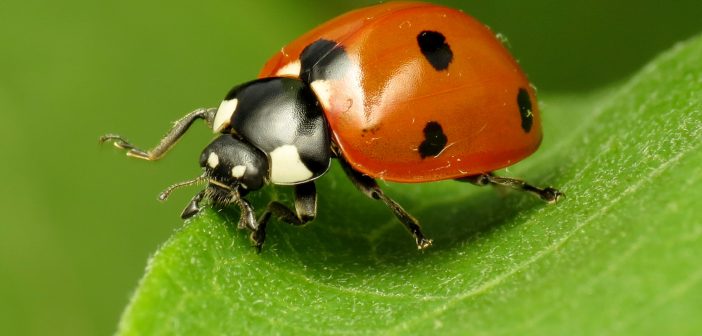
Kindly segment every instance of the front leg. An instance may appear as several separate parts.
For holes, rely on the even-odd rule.
[[[356,188],[372,199],[380,200],[385,203],[411,234],[414,238],[418,249],[423,250],[431,246],[432,240],[425,237],[417,220],[400,206],[397,202],[384,194],[374,179],[355,170],[340,156],[339,160],[345,172]]]
[[[275,201],[269,203],[265,211],[258,220],[258,228],[251,233],[251,238],[260,253],[266,235],[266,226],[272,214],[278,219],[295,226],[301,226],[311,221],[316,217],[317,209],[317,197],[316,188],[313,182],[308,182],[294,186],[295,198],[295,212],[282,203]]]
[[[128,156],[150,161],[154,161],[163,157],[176,143],[185,133],[196,119],[205,119],[208,125],[211,125],[218,108],[201,108],[190,113],[174,123],[174,125],[168,133],[161,140],[157,146],[150,150],[146,151],[138,148],[119,135],[113,134],[107,134],[100,137],[99,142],[102,143],[109,141],[113,143],[115,147],[126,150]]]

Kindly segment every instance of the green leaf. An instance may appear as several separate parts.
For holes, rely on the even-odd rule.
[[[185,225],[156,252],[120,324],[118,334],[310,334],[413,334],[417,333],[538,335],[553,334],[698,334],[702,332],[702,186],[702,38],[698,37],[663,54],[623,85],[583,96],[544,97],[543,106],[546,140],[538,154],[502,174],[526,178],[536,184],[557,186],[567,193],[567,199],[551,207],[527,195],[451,182],[410,185],[389,184],[382,187],[420,220],[435,246],[419,253],[410,237],[382,203],[365,198],[346,180],[338,167],[319,181],[319,218],[303,229],[273,222],[262,254],[256,254],[245,232],[236,230],[237,211],[207,211]],[[269,197],[290,201],[290,196],[281,189],[261,193],[256,200],[259,210]]]

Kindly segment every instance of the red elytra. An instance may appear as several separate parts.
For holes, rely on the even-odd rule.
[[[462,12],[445,7],[422,3],[387,3],[350,12],[325,23],[297,39],[283,48],[266,63],[258,77],[288,76],[299,77],[300,56],[307,47],[320,40],[332,41],[345,50],[348,61],[335,77],[312,85],[322,105],[333,134],[333,140],[353,168],[371,177],[398,182],[424,182],[456,178],[493,171],[514,164],[534,152],[541,142],[542,134],[539,111],[534,90],[517,63],[502,44],[486,26]]]

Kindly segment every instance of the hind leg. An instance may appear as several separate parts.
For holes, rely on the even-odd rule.
[[[491,172],[455,179],[458,181],[471,183],[478,186],[493,185],[506,187],[527,192],[532,194],[538,197],[542,200],[550,204],[555,203],[561,198],[566,195],[554,188],[550,187],[541,188],[530,184],[522,180],[497,176]]]

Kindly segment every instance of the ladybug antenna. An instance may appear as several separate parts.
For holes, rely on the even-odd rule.
[[[193,179],[177,183],[170,186],[162,192],[159,195],[158,199],[161,201],[165,201],[170,195],[173,191],[179,188],[196,184],[207,180],[206,174],[203,174]]]

